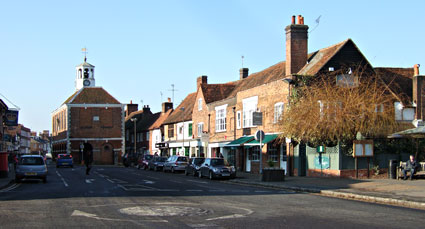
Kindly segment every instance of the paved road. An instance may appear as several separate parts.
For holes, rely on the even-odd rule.
[[[261,227],[274,228],[394,228],[422,228],[425,224],[424,211],[323,197],[315,195],[238,185],[168,173],[138,170],[134,168],[99,166],[94,167],[91,175],[86,176],[82,167],[56,169],[50,165],[47,185],[37,181],[26,181],[4,190],[0,190],[0,227],[13,227],[17,228],[28,227],[128,227],[151,228],[257,228]]]

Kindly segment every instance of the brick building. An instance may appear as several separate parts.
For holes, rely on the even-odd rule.
[[[81,163],[82,159],[82,151],[83,143],[87,143],[92,145],[95,164],[117,164],[124,151],[124,119],[125,117],[124,106],[104,89],[101,87],[95,87],[94,66],[88,63],[85,58],[84,62],[76,67],[76,77],[75,82],[76,92],[72,95],[57,109],[52,114],[52,155],[54,158],[60,153],[72,154],[75,163]]]
[[[193,141],[198,141],[199,151],[206,150],[206,156],[213,157],[223,155],[227,160],[241,171],[258,173],[260,166],[260,156],[261,154],[263,168],[267,166],[267,161],[273,161],[277,167],[284,168],[291,175],[315,175],[320,170],[315,163],[318,155],[315,148],[311,148],[302,143],[294,142],[284,136],[280,136],[278,121],[284,115],[293,81],[299,76],[309,76],[313,77],[327,75],[334,78],[338,85],[339,80],[350,80],[354,82],[357,76],[351,75],[350,69],[355,69],[361,66],[366,74],[372,75],[379,74],[388,85],[395,96],[396,119],[405,122],[411,122],[414,117],[412,112],[414,104],[421,103],[420,97],[421,93],[415,91],[422,87],[422,77],[413,77],[413,68],[373,68],[351,39],[346,40],[314,52],[308,53],[308,26],[304,24],[304,18],[298,15],[298,23],[294,15],[291,24],[285,28],[286,38],[286,60],[278,63],[262,71],[249,75],[246,68],[240,69],[239,80],[221,84],[208,84],[206,76],[202,76],[197,79],[197,89],[192,117],[194,129]],[[329,147],[328,160],[332,162],[330,167],[325,169],[325,173],[338,176],[352,176],[354,159],[342,154],[340,147]],[[260,151],[259,142],[255,141],[253,135],[258,130],[263,130],[266,134],[264,145]],[[255,111],[263,113],[263,122],[261,126],[253,125],[252,115]],[[332,72],[347,72],[347,74],[337,75]]]

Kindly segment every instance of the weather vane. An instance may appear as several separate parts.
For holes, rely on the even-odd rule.
[[[87,55],[88,51],[87,50],[86,47],[82,48],[82,50],[81,50],[83,54],[84,52],[84,62],[88,61],[87,60]]]

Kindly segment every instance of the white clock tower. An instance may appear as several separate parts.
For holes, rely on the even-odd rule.
[[[85,56],[84,61],[85,62],[81,64],[76,67],[76,77],[75,84],[76,90],[79,90],[84,87],[95,87],[94,69],[96,67],[92,65],[88,63],[87,64],[87,59]]]

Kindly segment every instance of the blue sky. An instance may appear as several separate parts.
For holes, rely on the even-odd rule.
[[[103,87],[122,103],[135,102],[150,106],[153,112],[160,111],[161,91],[164,99],[171,96],[171,84],[176,84],[175,101],[177,106],[188,93],[195,91],[196,77],[207,74],[209,83],[219,83],[237,80],[241,63],[241,56],[244,55],[244,67],[248,67],[251,73],[260,71],[285,59],[285,42],[284,29],[290,22],[292,15],[302,14],[311,29],[316,25],[315,20],[321,15],[320,24],[309,36],[309,52],[332,45],[349,38],[353,40],[373,66],[411,67],[415,64],[425,64],[425,44],[424,17],[425,1],[311,1],[268,1],[223,0],[115,1],[20,1],[0,1],[0,50],[1,76],[0,93],[20,107],[20,123],[38,132],[47,129],[51,130],[51,112],[57,108],[74,92],[75,66],[81,63],[84,57],[80,48],[88,47],[88,62],[96,66],[96,85]]]

